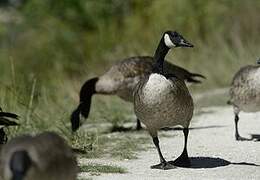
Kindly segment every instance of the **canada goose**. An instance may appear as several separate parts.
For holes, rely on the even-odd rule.
[[[76,180],[77,168],[77,163],[71,149],[65,142],[61,137],[54,133],[47,132],[34,136],[26,135],[18,137],[11,140],[2,148],[1,155],[0,163],[1,167],[0,171],[3,179],[6,180]]]
[[[126,101],[133,102],[133,90],[141,78],[143,78],[146,74],[150,74],[152,71],[153,57],[147,56],[137,56],[135,57],[131,57],[118,62],[115,64],[105,73],[102,76],[93,78],[85,82],[80,91],[80,103],[76,110],[72,113],[71,118],[72,131],[76,131],[80,125],[80,115],[87,118],[89,114],[91,102],[91,98],[93,94],[98,94],[117,95],[122,99]],[[206,78],[204,76],[196,73],[191,73],[185,69],[178,66],[172,64],[166,61],[165,63],[165,72],[172,74],[188,82],[197,83],[201,82],[194,77]],[[137,130],[141,129],[141,125],[139,120],[137,118]]]
[[[160,164],[152,166],[150,168],[163,169],[170,169],[176,167],[173,165],[185,167],[191,166],[187,151],[187,141],[189,130],[188,128],[193,114],[193,100],[183,80],[171,74],[167,74],[164,70],[163,64],[165,56],[171,48],[182,47],[192,47],[194,46],[184,39],[179,33],[171,31],[165,31],[156,50],[154,57],[153,71],[139,82],[134,91],[134,108],[137,118],[146,125],[147,130],[152,137],[160,158]],[[185,142],[182,154],[173,162],[167,162],[162,155],[159,145],[159,141],[157,133],[158,130],[165,127],[175,126],[180,124],[184,128],[183,132],[185,137]]]
[[[4,127],[13,126],[15,126],[19,124],[14,121],[8,119],[10,118],[14,119],[18,119],[18,115],[11,113],[7,112],[3,112],[1,108],[0,109],[0,145],[6,143],[7,139],[8,141],[6,134],[4,130]]]
[[[241,137],[238,131],[239,112],[241,111],[248,112],[256,112],[260,110],[260,66],[259,64],[260,60],[258,60],[257,63],[259,65],[250,65],[242,67],[234,76],[231,85],[230,92],[229,90],[230,95],[230,99],[227,104],[233,105],[233,107],[235,118],[235,136],[236,140],[241,140],[239,141],[248,140],[252,140],[247,138]]]

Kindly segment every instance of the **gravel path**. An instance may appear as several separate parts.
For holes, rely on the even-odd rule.
[[[178,168],[170,170],[155,170],[150,169],[150,166],[158,163],[159,159],[156,150],[153,145],[152,141],[147,151],[139,153],[137,160],[125,160],[121,161],[110,159],[81,159],[82,163],[89,162],[107,164],[120,166],[126,168],[129,173],[123,174],[102,174],[99,176],[91,176],[87,173],[82,173],[80,177],[91,177],[92,179],[103,180],[133,180],[131,179],[139,180],[158,179],[162,180],[167,179],[248,179],[260,179],[260,141],[247,141],[239,142],[234,140],[234,131],[233,112],[231,107],[213,107],[209,108],[204,108],[202,113],[194,117],[194,123],[190,126],[194,129],[190,131],[188,143],[188,151],[192,161],[192,168]],[[168,131],[169,137],[164,137],[160,138],[160,142],[161,148],[166,160],[173,160],[180,154],[183,148],[183,135],[182,131]],[[251,137],[251,134],[260,134],[260,113],[253,113],[251,114],[241,113],[239,125],[240,134],[243,136]]]

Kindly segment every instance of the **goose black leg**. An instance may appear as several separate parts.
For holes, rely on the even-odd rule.
[[[237,141],[248,141],[252,139],[245,138],[240,136],[239,132],[238,131],[238,124],[239,118],[238,114],[235,114],[235,137]]]
[[[175,166],[184,167],[190,167],[191,163],[190,164],[190,160],[188,156],[187,147],[187,142],[189,131],[189,129],[188,128],[184,128],[183,130],[184,136],[184,148],[182,153],[177,159],[173,161],[173,163]]]
[[[142,129],[141,123],[139,119],[137,119],[136,129],[137,131]]]
[[[151,166],[151,169],[159,169],[166,170],[176,168],[175,166],[167,162],[164,158],[161,152],[159,145],[159,141],[158,137],[154,137],[153,140],[154,143],[157,149],[159,156],[160,160],[160,164],[155,165]]]

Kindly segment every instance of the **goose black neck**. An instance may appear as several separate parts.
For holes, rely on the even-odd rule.
[[[87,100],[91,99],[91,96],[96,93],[95,87],[96,83],[98,80],[98,78],[96,77],[91,79],[86,81],[81,88],[80,93],[80,102],[89,101]]]
[[[153,71],[151,72],[156,73],[163,74],[163,66],[165,57],[169,50],[169,48],[165,45],[164,40],[164,39],[163,37],[160,41],[160,42],[158,46],[154,55],[154,58],[155,62],[153,66]]]

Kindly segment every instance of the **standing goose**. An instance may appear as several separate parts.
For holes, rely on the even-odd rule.
[[[118,62],[115,64],[105,73],[102,76],[93,78],[85,82],[80,91],[80,103],[76,110],[75,109],[71,116],[71,120],[72,130],[75,131],[79,128],[80,124],[80,115],[86,118],[88,117],[90,109],[92,95],[96,94],[117,95],[122,99],[126,101],[133,102],[133,92],[134,88],[140,80],[146,75],[152,73],[152,65],[155,58],[148,56],[137,56],[135,57],[131,57]],[[185,69],[178,66],[172,64],[166,61],[164,64],[165,68],[165,72],[173,74],[179,78],[187,81],[193,83],[200,83],[200,81],[194,78],[196,77],[206,78],[204,76],[199,74],[191,73]],[[141,129],[141,125],[139,120],[137,118],[137,130]]]
[[[134,94],[134,109],[137,117],[141,122],[145,124],[150,135],[151,135],[158,152],[161,163],[150,167],[152,168],[161,169],[170,169],[176,167],[173,165],[185,167],[191,166],[187,151],[187,141],[189,130],[188,128],[193,114],[193,100],[184,82],[184,81],[173,75],[167,74],[164,70],[163,64],[165,56],[171,48],[182,47],[193,47],[193,45],[186,41],[179,33],[171,31],[166,31],[163,35],[160,41],[154,56],[155,63],[153,65],[153,69],[152,73],[141,80],[136,87]],[[161,153],[157,131],[162,128],[167,127],[175,126],[180,124],[184,128],[183,132],[185,137],[184,149],[181,155],[172,163],[166,161]]]
[[[7,144],[3,146],[1,153],[0,166],[1,164],[0,174],[4,180],[76,180],[77,168],[77,163],[75,158],[70,148],[64,141],[61,137],[54,133],[49,132],[45,132],[34,137],[27,135],[18,137],[10,140]]]
[[[248,112],[256,112],[260,110],[260,60],[257,61],[258,65],[249,65],[241,68],[234,76],[231,85],[230,92],[230,99],[227,104],[233,105],[234,112],[235,118],[235,136],[236,140],[241,140],[239,141],[248,140],[252,140],[247,138],[241,137],[238,131],[239,112],[241,111]]]
[[[3,144],[5,144],[7,141],[8,140],[6,134],[4,130],[5,127],[12,126],[16,126],[19,124],[17,123],[16,122],[9,119],[10,118],[14,119],[18,119],[18,115],[11,113],[7,112],[3,112],[1,108],[0,109],[0,145]]]

